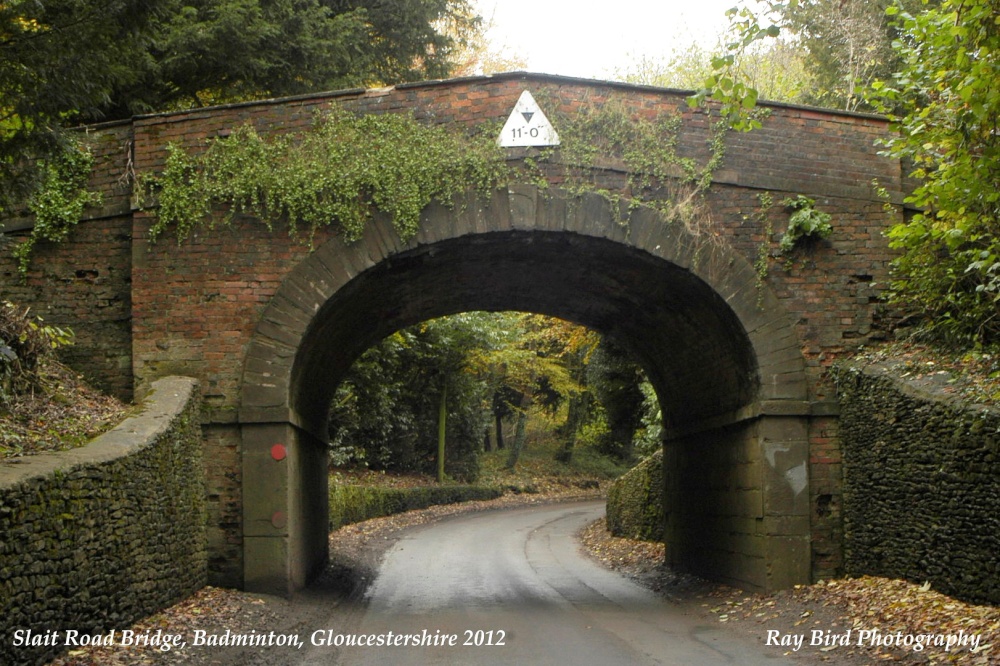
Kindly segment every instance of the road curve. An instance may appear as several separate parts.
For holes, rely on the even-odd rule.
[[[580,552],[574,533],[604,514],[603,502],[594,501],[461,515],[410,531],[388,553],[362,607],[346,617],[335,613],[328,625],[310,634],[301,664],[508,664],[609,665],[620,664],[747,665],[789,663],[776,648],[768,648],[705,621],[682,605],[664,600],[622,576],[601,568]],[[343,644],[353,639],[372,644],[363,646]]]

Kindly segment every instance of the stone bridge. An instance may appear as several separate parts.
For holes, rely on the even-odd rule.
[[[878,155],[875,142],[888,128],[876,117],[770,104],[762,130],[725,137],[725,157],[703,199],[704,213],[698,226],[669,221],[649,207],[625,211],[626,203],[597,194],[565,191],[557,152],[545,174],[549,186],[515,184],[486,200],[471,193],[462,206],[427,208],[417,237],[403,243],[385,219],[376,219],[361,240],[350,244],[323,230],[309,243],[241,216],[232,225],[200,230],[180,245],[170,238],[148,241],[154,211],[133,207],[133,175],[161,170],[169,143],[195,148],[248,122],[264,133],[305,128],[317,111],[339,104],[361,114],[412,111],[418,120],[457,127],[505,120],[523,90],[534,92],[558,131],[558,119],[615,101],[636,117],[680,114],[679,150],[704,160],[713,120],[702,110],[690,110],[678,91],[519,73],[258,102],[135,118],[129,122],[91,128],[88,135],[98,162],[92,182],[105,196],[66,243],[40,245],[26,280],[19,279],[7,248],[3,251],[4,297],[31,305],[51,323],[72,325],[79,339],[68,360],[100,385],[125,397],[140,396],[157,377],[179,374],[197,377],[203,388],[209,519],[210,579],[213,583],[283,593],[300,588],[327,557],[326,422],[329,404],[339,380],[359,354],[386,334],[424,319],[471,310],[523,310],[558,316],[614,336],[634,352],[656,387],[664,413],[668,560],[696,572],[751,588],[776,589],[837,573],[841,565],[841,475],[835,395],[824,370],[837,358],[879,335],[878,294],[891,256],[881,232],[896,218],[903,188],[900,165]],[[788,211],[760,203],[765,192],[776,201],[803,193],[833,217],[831,237],[778,257],[778,242],[788,223]],[[629,198],[621,161],[607,155],[593,170],[594,183]],[[4,245],[21,242],[32,221],[7,220]],[[532,149],[513,149],[512,162],[532,156]]]

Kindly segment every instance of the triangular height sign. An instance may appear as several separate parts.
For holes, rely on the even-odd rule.
[[[559,145],[559,138],[556,132],[529,92],[525,90],[521,95],[505,124],[498,139],[498,144],[502,147],[519,147],[550,146]]]

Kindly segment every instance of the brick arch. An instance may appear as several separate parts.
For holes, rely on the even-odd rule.
[[[712,237],[667,222],[654,210],[639,208],[625,218],[605,198],[518,185],[484,200],[472,193],[452,208],[434,205],[426,209],[418,237],[404,244],[384,219],[375,220],[361,240],[350,245],[336,238],[321,246],[289,274],[262,315],[250,345],[242,378],[240,409],[243,454],[245,586],[255,590],[282,591],[300,586],[325,557],[326,534],[324,441],[329,403],[340,377],[361,352],[382,337],[411,323],[467,310],[526,310],[558,316],[615,336],[639,356],[661,398],[669,433],[666,461],[669,549],[674,562],[713,576],[760,588],[775,588],[809,579],[807,439],[802,416],[808,412],[805,367],[793,322],[747,260]]]

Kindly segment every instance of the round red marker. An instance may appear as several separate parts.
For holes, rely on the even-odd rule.
[[[287,450],[285,446],[279,443],[272,446],[271,449],[271,454],[272,458],[276,461],[280,461],[286,458],[287,454]]]

